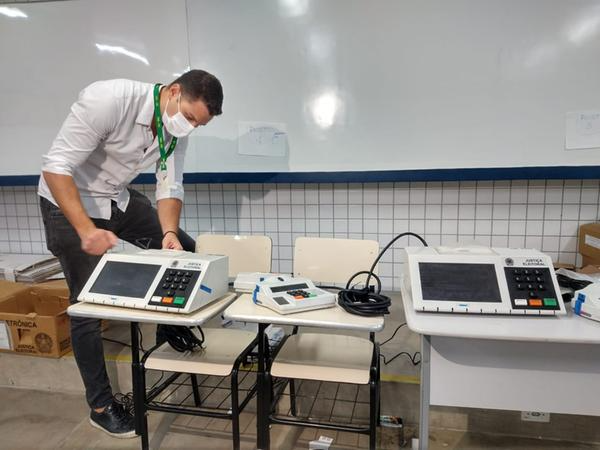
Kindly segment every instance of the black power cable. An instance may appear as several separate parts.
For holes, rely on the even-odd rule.
[[[592,284],[592,282],[588,280],[580,280],[574,279],[562,274],[556,274],[558,284],[562,287],[570,288],[574,290],[579,290],[584,288],[590,284]]]
[[[380,343],[380,346],[382,346],[386,344],[391,341],[402,327],[407,325],[406,321],[405,323],[403,323],[398,326],[397,327],[393,333],[391,337]]]
[[[113,343],[121,345],[125,347],[131,347],[131,345],[122,341],[117,340],[109,338],[103,337],[102,336],[102,340]]]
[[[349,313],[364,316],[378,316],[384,314],[389,314],[389,307],[391,304],[391,299],[381,293],[382,284],[380,278],[373,272],[377,264],[385,252],[399,239],[406,236],[412,236],[417,238],[424,246],[428,246],[427,242],[418,234],[410,232],[404,232],[394,237],[383,249],[379,254],[368,271],[360,271],[353,275],[348,281],[345,289],[341,289],[338,295],[338,304]],[[352,286],[352,282],[358,275],[368,274],[364,288],[356,288]],[[376,288],[370,286],[371,277],[375,278],[377,284]]]
[[[410,359],[413,366],[419,365],[421,362],[421,353],[417,351],[413,354],[407,353],[409,352],[402,351],[395,355],[387,361],[386,357],[382,354],[380,354],[380,356],[383,360],[384,361],[384,365],[387,365],[397,358],[402,355],[406,356]]]
[[[200,335],[200,339],[194,332],[194,327],[179,326],[173,325],[163,325],[161,332],[166,340],[175,350],[180,352],[195,351],[204,348],[205,336],[200,326],[196,327]]]
[[[412,364],[415,366],[421,363],[421,355],[418,351],[412,354],[405,351],[401,351],[392,357],[388,360],[385,355],[381,354],[379,356],[383,359],[384,365],[387,365],[397,358],[402,355],[406,356],[410,359]],[[393,339],[401,328],[407,325],[406,322],[397,326],[397,327],[391,336],[387,339],[380,343],[380,347],[382,347]]]
[[[127,347],[131,347],[131,344],[118,340],[109,338],[102,336],[102,340],[113,343],[121,345]],[[138,329],[139,340],[140,344],[139,345],[142,352],[146,351],[143,346],[143,336],[140,328],[138,326],[137,331]]]
[[[113,398],[115,402],[122,405],[125,411],[129,413],[130,415],[134,415],[134,406],[133,393],[129,392],[125,394],[121,393],[116,393]]]

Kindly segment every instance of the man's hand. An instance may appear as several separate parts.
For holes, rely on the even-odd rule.
[[[164,237],[162,243],[162,248],[164,249],[179,250],[183,250],[183,248],[176,234],[172,232],[168,232]]]
[[[115,234],[107,230],[96,228],[94,228],[81,235],[81,247],[84,252],[93,255],[102,255],[117,244],[118,239]]]

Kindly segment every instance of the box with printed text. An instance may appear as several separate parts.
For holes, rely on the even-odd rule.
[[[0,351],[49,357],[59,357],[71,350],[70,323],[66,310],[69,305],[68,290],[58,284],[49,286],[2,282],[0,286]]]
[[[582,267],[590,265],[600,266],[600,223],[590,223],[579,226],[579,244],[578,249],[583,258],[582,263]]]

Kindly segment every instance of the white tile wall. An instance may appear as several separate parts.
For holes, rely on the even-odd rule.
[[[378,240],[382,247],[398,233],[410,230],[423,235],[430,245],[475,241],[484,245],[538,248],[547,253],[556,261],[567,263],[580,263],[577,253],[577,232],[580,224],[599,220],[600,180],[569,180],[517,181],[376,183],[358,184],[187,184],[181,226],[192,236],[206,232],[236,234],[267,234],[273,241],[273,271],[292,272],[293,241],[300,236],[319,236]],[[1,187],[0,192],[0,253],[47,253],[35,187]],[[397,289],[401,267],[401,252],[391,250],[382,260],[380,271],[385,287]],[[154,188],[150,185],[137,185],[139,189],[152,199]],[[418,243],[413,237],[397,241],[397,248]]]

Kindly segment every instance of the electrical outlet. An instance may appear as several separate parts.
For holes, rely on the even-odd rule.
[[[550,422],[550,413],[531,411],[521,411],[521,421],[540,422],[546,423]]]

